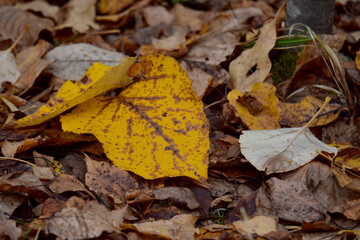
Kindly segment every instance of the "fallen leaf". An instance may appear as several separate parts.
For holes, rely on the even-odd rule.
[[[183,204],[185,203],[189,209],[195,209],[199,207],[200,205],[198,201],[196,199],[194,194],[190,189],[183,187],[166,187],[162,188],[153,190],[156,199],[160,200],[173,199],[174,202],[179,204]]]
[[[100,195],[105,195],[111,197],[114,201],[116,203],[124,202],[127,191],[132,191],[137,189],[138,185],[134,178],[126,171],[119,168],[106,162],[98,162],[91,159],[86,155],[85,159],[87,167],[87,171],[85,175],[85,180],[86,184],[91,190]]]
[[[22,10],[30,10],[36,12],[41,12],[42,15],[50,18],[55,19],[57,12],[59,9],[59,7],[54,5],[52,5],[45,1],[41,0],[34,0],[34,1],[23,3],[17,3],[15,7]]]
[[[14,220],[8,219],[2,211],[0,211],[0,237],[1,239],[5,239],[16,240],[20,238],[22,233],[22,230],[16,226],[16,222]]]
[[[336,155],[338,150],[334,147],[327,145],[316,138],[307,127],[297,138],[297,135],[302,128],[280,128],[282,129],[268,130],[260,130],[244,131],[239,140],[240,144],[241,152],[251,164],[261,171],[265,171],[266,174],[285,172],[293,170],[302,166],[314,159],[319,154],[316,152],[325,152]]]
[[[71,131],[77,133],[92,133],[103,145],[106,154],[118,167],[131,171],[147,179],[153,179],[163,177],[187,176],[197,179],[206,179],[209,143],[208,134],[208,128],[202,104],[192,89],[190,81],[185,72],[174,59],[163,55],[140,57],[139,61],[130,66],[128,74],[138,80],[121,91],[118,97],[112,98],[98,97],[78,106],[70,113],[61,117],[62,126],[64,131]]]
[[[5,140],[2,144],[1,149],[1,153],[2,151],[3,156],[8,157],[9,157],[13,158],[17,152],[18,148],[22,145],[24,141],[11,141]]]
[[[11,126],[17,128],[35,125],[46,121],[58,115],[74,106],[102,93],[108,90],[126,86],[133,80],[127,76],[126,72],[129,66],[133,62],[134,58],[123,58],[119,65],[115,67],[106,66],[99,63],[93,64],[87,71],[83,77],[74,83],[70,81],[68,81],[60,88],[55,97],[52,98],[44,105],[33,114],[27,116],[13,123]]]
[[[164,6],[146,6],[142,11],[143,15],[145,20],[149,26],[155,26],[161,24],[171,24],[174,20],[174,15],[167,10]]]
[[[214,79],[213,76],[204,71],[199,68],[194,67],[190,67],[185,61],[180,61],[180,65],[186,72],[191,80],[193,89],[199,98],[202,99],[204,96],[208,88]]]
[[[280,115],[278,108],[277,109],[278,101],[276,95],[276,89],[275,87],[265,83],[256,83],[251,92],[242,92],[235,89],[230,92],[227,97],[230,105],[234,111],[236,116],[238,117],[252,130],[275,129],[280,127],[279,121]]]
[[[353,220],[356,221],[360,220],[360,199],[356,199],[358,200],[348,201],[344,207],[344,215],[348,218]]]
[[[114,66],[118,65],[121,60],[125,55],[121,53],[115,51],[111,51],[94,46],[90,44],[82,43],[77,43],[79,44],[74,44],[56,47],[47,53],[44,58],[46,61],[53,62],[46,70],[46,71],[51,73],[58,77],[68,80],[76,80],[80,78],[85,74],[87,70],[93,63],[98,62],[105,64],[109,66]]]
[[[256,216],[248,220],[243,221],[243,220],[236,221],[232,223],[235,227],[238,232],[244,234],[244,235],[251,234],[255,233],[260,236],[263,236],[273,231],[276,232],[277,230],[276,223],[275,219],[265,216]]]
[[[41,73],[51,62],[40,58],[51,48],[51,44],[43,40],[39,40],[39,42],[34,46],[25,49],[16,56],[16,60],[18,68],[21,74],[17,81],[16,81],[14,85],[19,88],[23,90],[28,89],[32,86],[36,79]]]
[[[110,14],[108,15],[114,14],[133,4],[134,0],[100,0],[98,4],[98,9],[101,14]]]
[[[165,238],[176,239],[190,239],[188,240],[195,239],[194,233],[198,233],[198,229],[194,227],[195,221],[199,218],[190,214],[182,214],[173,217],[169,220],[162,220],[151,222],[137,223],[133,224],[136,230],[140,232],[140,233],[154,235]]]
[[[290,127],[299,127],[304,125],[315,115],[319,108],[323,105],[323,101],[312,96],[307,96],[298,103],[285,103],[281,105],[281,117],[280,121],[281,125],[284,125]],[[338,117],[340,113],[344,108],[342,105],[336,104],[327,104],[319,116],[313,121],[311,123],[308,127],[320,126],[325,125],[333,121]]]
[[[337,149],[338,147],[339,152],[336,158],[335,159],[334,163],[339,165],[342,169],[346,169],[351,170],[355,172],[360,173],[360,148],[357,148],[350,145],[342,144],[336,144]]]
[[[37,176],[40,180],[44,181],[48,181],[54,179],[53,168],[51,167],[43,167],[33,166],[33,172],[35,176]]]
[[[9,49],[2,51],[0,51],[0,65],[2,66],[0,69],[0,75],[1,83],[7,82],[14,83],[17,81],[20,75],[20,71],[19,70],[14,56],[12,52],[13,47],[14,45],[9,48]]]
[[[173,9],[174,19],[174,24],[183,28],[184,29],[188,29],[193,32],[200,31],[205,23],[203,17],[202,19],[201,15],[203,11],[196,10],[189,8],[188,8],[181,4],[176,4]]]
[[[356,54],[355,62],[356,62],[357,69],[360,70],[360,49]]]
[[[303,183],[296,181],[284,181],[274,177],[273,176],[270,180],[266,181],[269,191],[272,207],[278,216],[284,220],[298,223],[319,221],[325,219],[326,210],[314,197],[311,192],[307,189]]]
[[[354,188],[350,188],[341,184],[343,183],[339,177],[338,172],[336,167],[330,169],[327,165],[318,161],[313,161],[308,164],[294,171],[287,173],[282,174],[281,177],[282,180],[300,182],[309,189],[314,197],[320,204],[326,208],[328,212],[335,213],[343,213],[343,207],[348,201],[352,201],[360,198],[359,182],[357,178],[354,178],[358,181],[354,183],[355,187]]]
[[[59,24],[55,28],[55,30],[60,30],[66,28],[70,28],[76,33],[83,33],[91,28],[96,29],[100,29],[99,25],[95,22],[96,10],[95,8],[96,0],[71,0],[62,6],[58,12],[56,22]]]
[[[87,210],[80,210],[74,207],[67,207],[58,212],[51,218],[45,221],[45,229],[46,233],[50,233],[54,234],[59,237],[65,239],[76,239],[95,238],[101,235],[101,233],[105,231],[110,232],[119,232],[118,228],[112,225],[108,218],[102,218],[97,214]]]
[[[231,62],[229,66],[229,70],[231,81],[233,87],[241,92],[246,92],[251,91],[256,83],[262,83],[271,70],[271,62],[268,56],[270,50],[274,47],[276,39],[276,32],[275,19],[273,19],[264,24],[260,30],[260,34],[255,44],[252,48],[245,50],[241,53],[241,55]]]
[[[14,41],[18,38],[26,27],[28,24],[29,28],[19,42],[20,45],[28,46],[32,46],[36,42],[41,31],[46,30],[52,32],[54,23],[49,19],[39,17],[29,12],[18,9],[12,6],[0,6],[0,33],[4,39],[10,38]]]

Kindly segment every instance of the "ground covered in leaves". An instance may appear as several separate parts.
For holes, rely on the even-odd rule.
[[[358,239],[360,235],[360,123],[359,109],[360,77],[360,3],[355,0],[336,1],[333,35],[315,34],[301,26],[297,26],[292,37],[285,37],[283,1],[273,0],[253,1],[191,0],[187,1],[153,0],[74,0],[28,1],[0,0],[0,121],[1,125],[0,198],[0,239],[262,239]]]

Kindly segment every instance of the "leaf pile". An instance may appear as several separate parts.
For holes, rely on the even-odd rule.
[[[2,86],[0,94],[1,153],[0,160],[0,237],[6,239],[109,239],[357,239],[360,235],[360,149],[359,134],[360,54],[357,31],[360,27],[358,2],[352,0],[336,2],[334,32],[341,34],[315,36],[316,46],[302,29],[290,38],[285,37],[279,23],[284,21],[280,1],[232,1],[102,0],[30,1],[10,1],[0,2],[0,79]],[[278,48],[292,45],[295,38],[304,42],[296,51]]]

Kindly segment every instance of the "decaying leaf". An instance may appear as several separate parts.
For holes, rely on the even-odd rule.
[[[232,223],[236,228],[239,233],[246,234],[250,234],[255,233],[260,236],[263,236],[273,231],[275,232],[277,231],[276,222],[273,218],[265,216],[256,216],[247,221],[240,220]]]
[[[59,7],[54,5],[49,4],[47,1],[38,0],[34,0],[34,1],[22,3],[23,2],[19,3],[16,4],[16,8],[24,10],[31,10],[35,12],[41,12],[43,16],[53,18],[51,19],[55,19],[56,14],[59,9]]]
[[[270,50],[274,47],[276,39],[276,35],[275,18],[264,24],[264,25],[260,30],[260,34],[254,46],[251,48],[243,51],[240,56],[231,62],[229,67],[229,71],[231,78],[231,82],[234,88],[242,92],[247,92],[252,90],[255,83],[260,83],[264,81],[271,69],[271,62],[268,56]]]
[[[125,200],[125,195],[127,191],[131,190],[135,190],[138,186],[137,182],[133,178],[128,172],[106,162],[99,162],[92,160],[87,156],[85,157],[87,168],[87,172],[85,175],[85,180],[88,187],[93,191],[100,195],[105,195],[110,197],[114,199],[114,202],[121,202]]]
[[[13,220],[8,219],[8,218],[1,210],[0,212],[0,238],[2,239],[6,239],[10,238],[10,240],[16,240],[20,238],[22,233],[21,229],[16,226],[16,222]]]
[[[266,183],[269,189],[271,202],[272,207],[278,216],[283,219],[289,221],[301,223],[304,222],[311,222],[323,220],[325,219],[326,210],[314,197],[311,192],[307,189],[303,183],[296,181],[284,181],[274,177],[269,180]]]
[[[298,103],[288,103],[282,104],[281,111],[281,118],[280,122],[282,126],[283,125],[290,127],[299,127],[304,125],[315,115],[319,108],[323,105],[323,101],[312,96],[307,96]],[[335,120],[338,116],[343,108],[343,106],[338,104],[328,104],[323,110],[321,114],[312,122],[309,127],[325,125]]]
[[[18,79],[20,75],[20,71],[19,70],[14,56],[12,52],[13,46],[8,49],[3,51],[0,51],[0,66],[1,64],[0,73],[0,78],[1,83],[6,82],[15,83]]]
[[[100,236],[102,232],[106,231],[110,232],[114,232],[119,231],[108,219],[100,217],[99,215],[93,212],[86,210],[80,210],[74,207],[68,207],[63,209],[57,213],[51,218],[46,220],[45,229],[47,233],[51,233],[56,235],[64,239],[77,239],[94,238]]]
[[[115,67],[106,66],[99,63],[93,64],[91,68],[89,68],[83,77],[74,83],[70,81],[65,82],[61,88],[57,93],[55,97],[52,98],[36,112],[33,114],[18,120],[19,121],[14,122],[12,126],[17,128],[36,125],[46,121],[58,115],[74,106],[102,93],[108,90],[115,88],[123,87],[129,84],[133,80],[126,75],[126,71],[135,58],[123,58],[120,64]]]
[[[100,13],[105,14],[114,14],[120,11],[129,6],[135,1],[133,0],[100,0],[98,4],[98,6]]]
[[[130,66],[128,74],[136,80],[122,91],[118,97],[112,98],[98,97],[90,100],[78,106],[70,113],[61,117],[62,126],[65,131],[71,131],[77,133],[92,133],[102,143],[106,154],[120,168],[131,171],[145,178],[150,179],[164,177],[187,176],[197,179],[206,179],[209,143],[207,121],[202,109],[202,103],[193,91],[190,81],[185,72],[173,58],[160,55],[139,58],[139,61]]]
[[[36,79],[41,73],[50,63],[50,61],[45,60],[41,58],[45,53],[47,51],[51,48],[51,44],[43,40],[39,40],[37,45],[28,48],[19,53],[16,57],[16,61],[18,65],[19,70],[21,74],[19,78],[14,85],[21,89],[28,89],[32,86]]]
[[[185,203],[189,209],[195,209],[199,207],[200,205],[198,201],[196,199],[194,194],[190,189],[183,187],[166,187],[162,188],[153,190],[156,199],[160,200],[173,199],[176,203],[183,204]]]
[[[276,95],[276,89],[275,87],[265,83],[258,83],[254,85],[254,88],[249,92],[242,92],[235,89],[230,92],[227,97],[229,101],[230,106],[234,109],[236,116],[240,117],[243,122],[252,130],[275,129],[280,127],[279,121],[280,115],[279,111],[277,107],[278,101]]]
[[[172,239],[190,239],[188,240],[195,239],[194,233],[198,233],[198,229],[194,227],[195,222],[197,219],[197,217],[190,214],[182,214],[174,217],[169,220],[161,220],[152,222],[148,222],[140,223],[133,224],[136,230],[144,234],[150,234]]]
[[[87,31],[87,30],[91,28],[95,29],[99,29],[99,25],[95,21],[96,10],[95,8],[96,0],[70,0],[70,1],[60,8],[60,9],[57,13],[57,22],[58,24],[55,29],[60,30],[66,28],[70,28],[76,33],[83,33]]]
[[[267,130],[260,130],[244,131],[239,140],[240,144],[241,152],[251,164],[261,171],[265,171],[267,174],[285,172],[293,170],[313,160],[318,154],[317,152],[325,152],[336,155],[338,150],[334,147],[327,145],[319,140],[312,134],[308,128],[301,132],[300,136],[296,136],[302,128],[281,128],[283,129]]]
[[[51,73],[58,77],[68,80],[77,80],[85,74],[87,70],[93,63],[98,62],[105,64],[109,66],[115,66],[119,64],[121,60],[125,55],[119,52],[111,51],[94,46],[90,44],[82,43],[77,43],[79,44],[74,44],[62,46],[57,47],[48,52],[45,56],[45,60],[53,63],[45,70]]]
[[[0,32],[3,37],[12,39],[14,41],[18,38],[27,25],[29,25],[29,28],[22,39],[19,42],[20,45],[28,46],[32,46],[37,40],[40,32],[44,30],[53,31],[53,22],[49,19],[39,17],[29,12],[18,9],[12,6],[0,6]]]

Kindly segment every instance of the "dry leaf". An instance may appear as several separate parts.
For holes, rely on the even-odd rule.
[[[76,80],[80,78],[85,74],[87,70],[93,63],[98,62],[110,66],[115,66],[119,64],[121,60],[125,55],[121,53],[115,51],[111,51],[97,47],[90,44],[81,43],[61,46],[55,48],[48,52],[45,56],[45,60],[53,63],[45,70],[50,72],[56,76],[68,80]]]
[[[0,237],[1,239],[5,239],[16,240],[20,238],[22,233],[22,230],[16,226],[16,222],[13,220],[8,219],[8,218],[1,210],[0,212]]]
[[[296,181],[284,181],[274,177],[269,180],[266,183],[269,189],[270,194],[271,204],[273,209],[279,217],[287,221],[295,222],[299,223],[306,222],[311,222],[325,220],[326,210],[314,197],[311,192],[307,189],[303,183]]]
[[[355,62],[356,62],[357,69],[360,70],[360,49],[356,54]]]
[[[299,127],[304,125],[315,115],[319,108],[323,105],[323,101],[312,96],[307,96],[298,103],[285,103],[281,105],[281,118],[280,122],[282,126],[283,125],[290,127]],[[344,107],[338,104],[327,104],[319,116],[311,123],[309,127],[320,126],[325,125],[337,119],[338,116]]]
[[[58,24],[55,29],[60,30],[66,28],[70,28],[76,33],[83,33],[91,28],[95,29],[99,29],[99,25],[95,22],[96,10],[95,8],[96,0],[71,0],[61,7],[57,14],[57,22]]]
[[[105,195],[113,198],[115,203],[117,203],[125,201],[125,196],[127,191],[137,189],[138,185],[135,180],[128,172],[106,162],[98,162],[93,160],[86,156],[85,159],[87,167],[87,172],[85,175],[85,180],[86,184],[91,190],[100,195]]]
[[[59,7],[54,5],[50,5],[48,2],[41,0],[34,0],[34,1],[23,3],[17,3],[15,7],[19,9],[26,10],[31,10],[35,12],[41,12],[42,15],[50,18],[55,19],[57,13],[59,9]]]
[[[13,83],[15,83],[18,79],[20,75],[20,71],[19,70],[14,56],[12,52],[13,46],[8,49],[3,51],[0,51],[0,66],[1,64],[0,73],[0,83],[8,82]]]
[[[260,34],[254,46],[251,48],[243,51],[240,56],[231,62],[229,67],[229,71],[233,87],[241,92],[247,92],[253,89],[254,84],[263,82],[271,69],[271,62],[268,56],[270,50],[274,47],[276,39],[276,33],[275,18],[266,23],[260,30]]]
[[[43,40],[39,40],[39,42],[35,46],[27,48],[21,52],[16,56],[16,60],[19,70],[21,74],[19,79],[15,82],[15,86],[23,90],[28,89],[32,86],[36,79],[41,73],[51,62],[40,58],[51,48],[51,44]]]
[[[266,174],[285,172],[293,170],[300,167],[314,159],[319,154],[316,152],[325,152],[336,155],[338,150],[334,147],[327,145],[316,138],[307,127],[297,138],[297,135],[302,128],[281,128],[283,129],[267,130],[260,130],[244,131],[239,140],[240,144],[241,152],[251,164],[261,171],[265,171]]]
[[[2,144],[1,149],[1,153],[2,151],[3,156],[8,157],[9,157],[13,158],[17,152],[19,147],[25,142],[23,141],[11,141],[5,140]]]
[[[348,188],[348,186],[342,185],[342,180],[338,177],[337,168],[330,169],[327,165],[317,161],[313,161],[297,170],[287,173],[280,175],[283,180],[300,182],[309,189],[316,200],[327,209],[331,213],[343,213],[343,206],[349,201],[355,200],[360,198],[360,193],[359,182],[357,178],[353,178],[358,182],[354,182],[355,188]],[[347,184],[351,185],[348,181]]]
[[[95,238],[101,235],[101,233],[105,231],[110,232],[115,232],[119,231],[118,228],[114,227],[111,222],[108,221],[108,218],[102,218],[97,214],[87,210],[80,210],[76,208],[72,207],[67,207],[58,212],[51,218],[46,220],[45,229],[46,233],[51,233],[56,235],[61,238],[66,239],[80,239]]]
[[[109,15],[114,14],[133,4],[134,0],[100,0],[98,4],[98,10],[99,10],[101,14],[107,14]]]
[[[276,95],[276,89],[275,87],[265,83],[258,83],[254,85],[254,88],[249,92],[241,92],[235,89],[230,92],[227,97],[230,105],[234,111],[236,116],[241,118],[242,121],[252,130],[275,129],[280,127],[279,121],[280,115],[279,111],[277,107],[278,101]]]
[[[176,239],[180,240],[181,239],[186,239],[190,240],[195,238],[194,234],[199,233],[197,228],[193,227],[198,217],[188,214],[182,214],[176,216],[169,220],[162,220],[151,222],[137,223],[133,224],[136,230],[144,234],[149,234],[159,236],[165,238]]]
[[[174,20],[174,15],[168,11],[165,7],[161,6],[147,6],[142,10],[143,14],[145,20],[149,26],[153,26],[161,24],[171,24]]]
[[[137,80],[123,90],[118,97],[112,98],[98,97],[82,104],[77,107],[70,113],[61,117],[63,130],[78,133],[91,133],[103,144],[104,150],[108,157],[120,168],[131,171],[147,179],[153,179],[163,177],[187,176],[197,179],[207,179],[207,173],[208,151],[209,147],[208,128],[205,115],[202,110],[203,105],[192,89],[190,81],[185,72],[178,64],[175,59],[162,55],[142,57],[129,68],[128,74]]]
[[[277,230],[276,223],[275,219],[265,216],[256,216],[246,221],[241,220],[237,221],[236,221],[232,223],[235,227],[238,232],[244,234],[244,235],[251,234],[255,233],[260,236],[263,236],[273,231],[276,232]]]
[[[344,207],[344,215],[348,218],[353,220],[356,221],[360,220],[360,199],[356,199],[358,200],[349,201]]]
[[[96,63],[91,66],[82,78],[74,83],[70,81],[68,81],[60,88],[55,97],[52,98],[44,105],[34,113],[15,122],[11,126],[19,128],[39,124],[52,118],[58,115],[74,106],[102,93],[108,90],[126,86],[133,80],[127,76],[126,72],[129,66],[133,62],[134,58],[123,58],[121,62],[118,66],[112,67]]]
[[[15,41],[20,35],[28,24],[29,28],[19,42],[20,45],[28,46],[32,46],[37,40],[40,32],[46,29],[52,33],[53,27],[53,22],[49,19],[41,18],[33,14],[16,8],[11,6],[0,6],[0,33],[5,39],[9,38]]]
[[[190,209],[195,209],[199,207],[200,205],[198,201],[196,199],[194,194],[190,189],[183,187],[166,187],[154,190],[153,191],[156,199],[161,200],[172,199],[176,203],[182,204],[186,203],[187,207]]]

